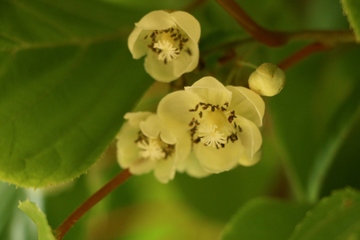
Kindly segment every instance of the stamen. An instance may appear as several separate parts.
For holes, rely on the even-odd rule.
[[[236,115],[235,110],[227,111],[230,103],[226,102],[221,106],[217,104],[206,103],[204,102],[200,102],[194,106],[194,108],[189,109],[189,112],[196,112],[198,117],[194,116],[189,124],[190,129],[189,129],[192,140],[192,142],[196,144],[200,142],[204,143],[205,146],[210,146],[218,149],[223,148],[230,142],[234,142],[239,140],[238,133],[242,131],[241,127],[237,125],[236,120],[237,116]],[[222,131],[218,131],[219,128]]]
[[[139,149],[139,156],[140,158],[152,161],[162,160],[166,159],[170,156],[172,155],[175,150],[175,145],[173,144],[168,144],[162,141],[159,137],[155,139],[154,138],[150,138],[145,135],[140,131],[139,130],[138,137],[135,141],[136,144]]]
[[[137,142],[137,145],[139,148],[140,149],[139,156],[144,159],[148,159],[152,161],[154,161],[165,158],[166,154],[161,147],[158,142],[158,140],[149,138],[146,140],[148,141],[144,140]]]
[[[206,125],[204,126],[200,126],[198,129],[198,135],[201,139],[201,143],[202,141],[206,146],[210,146],[218,149],[227,143],[227,139],[223,133],[221,133],[216,129],[219,128],[215,125],[210,125],[212,126]]]
[[[161,40],[156,43],[154,43],[153,48],[159,50],[158,56],[158,60],[162,61],[166,64],[168,62],[178,58],[180,53],[180,50],[174,47],[169,41],[165,40]]]

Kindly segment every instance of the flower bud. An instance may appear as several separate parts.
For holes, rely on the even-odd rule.
[[[273,96],[279,93],[282,89],[285,83],[285,75],[284,71],[279,68],[275,65],[270,63],[263,63],[251,74],[248,81],[250,89],[260,95],[267,96]]]

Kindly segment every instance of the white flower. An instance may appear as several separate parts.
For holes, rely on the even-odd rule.
[[[193,71],[198,64],[199,56],[198,42],[200,38],[200,24],[193,16],[185,12],[179,11],[170,13],[165,11],[152,11],[143,17],[139,22],[135,24],[135,28],[128,38],[128,46],[133,58],[138,59],[147,54],[145,61],[145,69],[155,80],[163,82],[169,82],[178,78],[184,73]]]
[[[265,96],[273,96],[277,94],[281,91],[284,86],[285,82],[285,73],[279,68],[275,65],[270,63],[263,63],[251,74],[248,81],[250,89],[259,94]]]
[[[155,177],[162,183],[166,183],[174,178],[176,170],[176,163],[185,159],[190,151],[190,139],[186,138],[177,139],[164,125],[156,114],[148,112],[137,112],[135,113],[127,113],[124,118],[129,121],[125,123],[117,136],[117,155],[119,164],[123,168],[128,168],[132,174],[138,175],[150,172],[150,171],[154,170]],[[181,151],[176,150],[181,147]]]
[[[262,120],[265,108],[264,102],[260,96],[247,88],[230,86],[225,87],[213,77],[205,77],[194,83],[191,87],[185,87],[185,90],[173,92],[164,97],[160,102],[157,111],[160,118],[170,126],[178,131],[186,131],[191,139],[194,153],[200,164],[206,172],[217,173],[229,170],[239,164],[246,166],[254,165],[259,159],[259,152],[262,142],[262,138],[258,127],[262,126]]]

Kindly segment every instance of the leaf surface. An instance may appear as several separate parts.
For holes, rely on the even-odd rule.
[[[111,142],[121,126],[124,114],[132,109],[140,97],[152,82],[143,69],[142,60],[132,60],[127,48],[126,39],[133,27],[135,14],[104,2],[72,1],[58,1],[38,0],[30,2],[20,1],[1,1],[0,6],[0,123],[0,179],[21,186],[39,187],[66,181],[78,176],[85,171],[96,161]]]

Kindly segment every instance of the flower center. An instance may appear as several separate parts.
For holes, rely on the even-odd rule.
[[[149,38],[151,42],[148,46],[152,51],[158,55],[158,60],[164,62],[165,65],[169,62],[178,58],[183,49],[187,54],[192,55],[192,53],[189,48],[185,47],[185,46],[189,39],[185,33],[181,33],[179,29],[175,27],[166,29],[162,30],[156,30],[151,33]],[[144,40],[148,39],[149,35],[145,35]]]
[[[217,148],[223,147],[227,142],[227,139],[224,134],[217,131],[218,127],[217,125],[206,124],[202,124],[198,129],[197,133],[199,138],[201,139],[201,143],[202,142],[207,146],[209,146]]]
[[[155,161],[163,159],[165,159],[171,155],[174,151],[174,145],[168,144],[164,142],[159,138],[156,139],[147,137],[141,132],[139,132],[139,135],[137,140],[135,141],[139,149],[139,157],[142,159],[147,159],[151,161]]]
[[[222,106],[199,102],[193,109],[189,109],[190,112],[196,112],[197,114],[188,125],[191,127],[190,131],[193,143],[197,144],[201,142],[206,146],[207,146],[219,149],[220,147],[224,148],[229,141],[234,142],[238,140],[238,132],[242,131],[240,126],[238,126],[234,120],[236,118],[235,111],[227,111],[228,103],[226,103]]]
[[[158,60],[162,61],[165,63],[166,63],[173,60],[178,58],[180,51],[180,50],[174,47],[169,41],[165,40],[160,40],[154,44],[153,47],[154,48],[155,48],[158,53]]]

